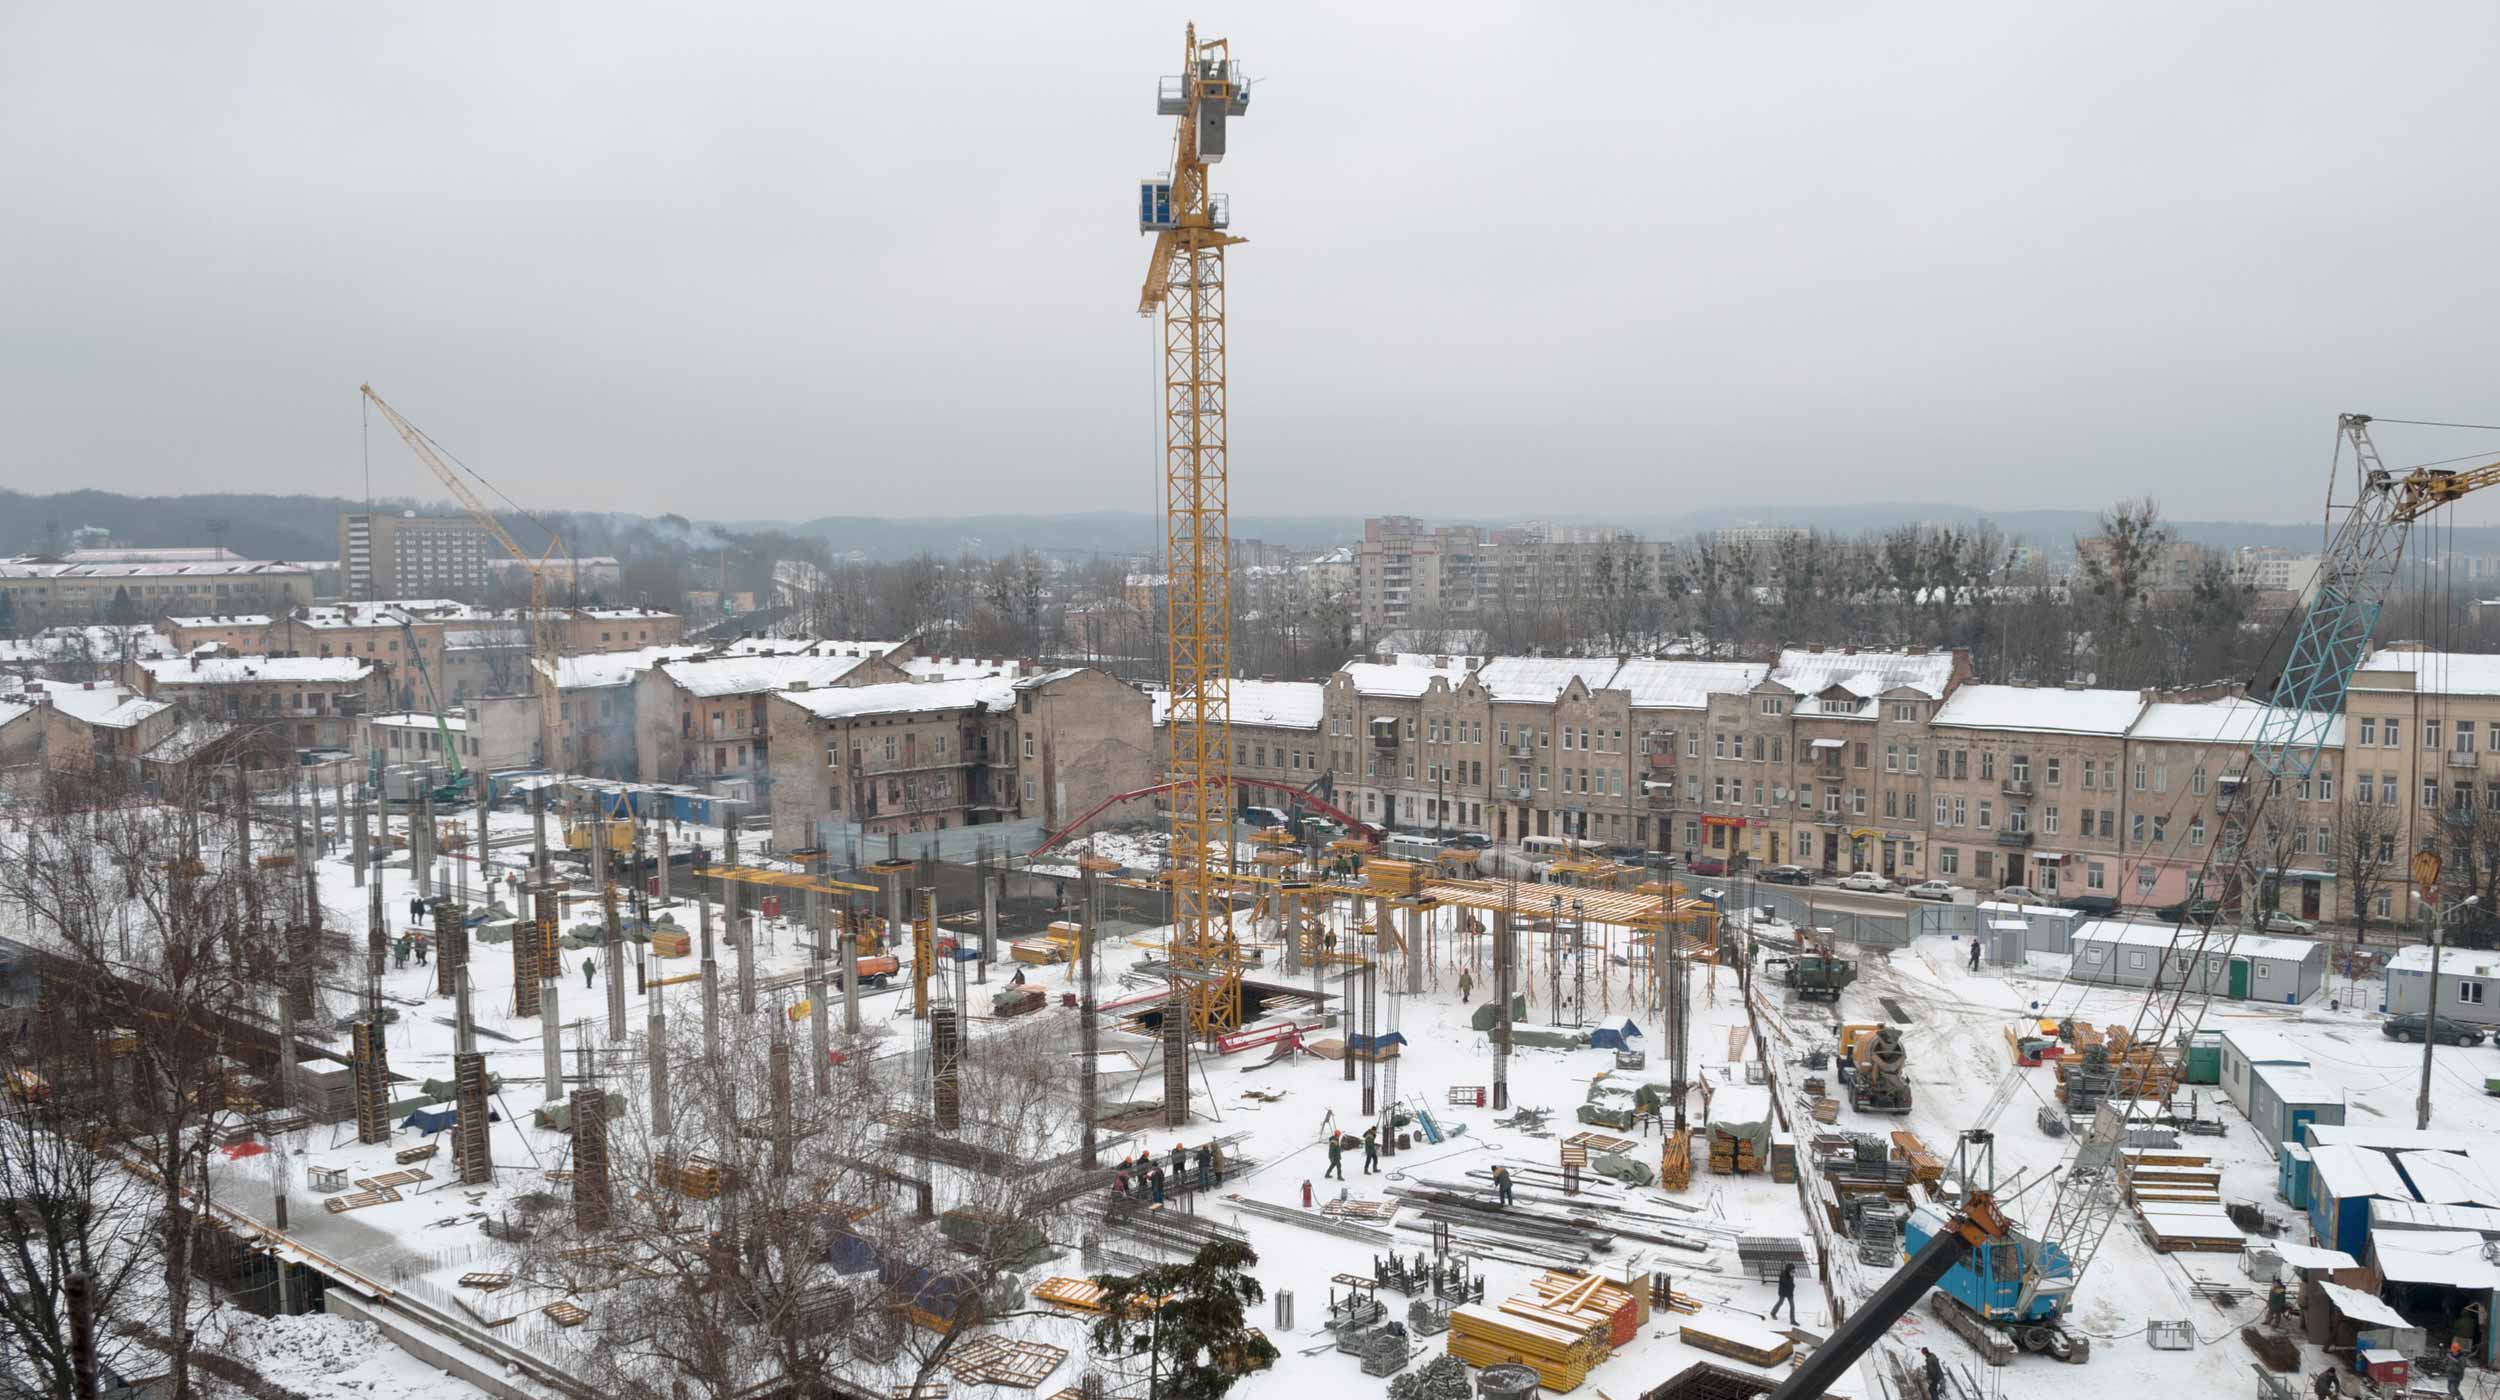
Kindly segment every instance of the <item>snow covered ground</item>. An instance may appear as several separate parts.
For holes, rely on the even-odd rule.
[[[1374,1179],[1350,1156],[1344,1184],[1323,1180],[1322,1123],[1361,1126],[1359,1088],[1336,1062],[1308,1056],[1261,1068],[1266,1049],[1208,1061],[1192,1127],[1144,1135],[1153,1147],[1241,1132],[1254,1167],[1196,1206],[1248,1233],[1267,1289],[1296,1295],[1296,1326],[1288,1336],[1259,1310],[1283,1357],[1234,1393],[1259,1400],[1304,1393],[1375,1394],[1377,1385],[1319,1331],[1335,1274],[1370,1275],[1374,1247],[1240,1210],[1230,1198],[1299,1210],[1306,1180],[1317,1195],[1380,1199],[1390,1183],[1464,1179],[1496,1162],[1550,1167],[1594,1076],[1614,1073],[1612,1051],[1521,1049],[1512,1057],[1512,1100],[1553,1114],[1543,1135],[1496,1125],[1494,1110],[1448,1107],[1448,1090],[1490,1081],[1490,1054],[1458,991],[1459,938],[1444,934],[1423,994],[1404,1000],[1399,1094],[1428,1107],[1453,1137],[1388,1158]],[[2053,1095],[2053,1070],[2011,1068],[2002,1029],[2014,1017],[2072,1014],[2104,1025],[2131,1021],[2142,994],[2067,984],[2061,959],[1971,973],[1962,942],[1926,938],[1885,958],[1871,956],[1837,1008],[1760,1003],[1792,1122],[1811,1132],[1795,1057],[1830,1040],[1841,1021],[1894,1021],[1882,997],[1901,1008],[1917,1107],[1906,1119],[1842,1114],[1838,1127],[1880,1133],[1907,1126],[1940,1156],[1997,1101],[1998,1167],[2017,1220],[2044,1213],[2065,1142],[2041,1134],[2033,1116]],[[1884,1345],[1913,1354],[1922,1344],[1973,1370],[1994,1394],[2048,1397],[2087,1379],[2097,1393],[2152,1386],[2217,1394],[2246,1387],[2248,1358],[2229,1334],[2262,1306],[2254,1291],[2223,1307],[2194,1290],[2199,1280],[2243,1283],[2236,1255],[2154,1254],[2121,1216],[2081,1288],[2078,1324],[2096,1343],[2084,1373],[2035,1356],[1988,1373],[1962,1342],[1920,1310],[1896,1323]],[[281,1152],[220,1158],[212,1173],[221,1203],[267,1219],[274,1168],[288,1172],[294,1237],[322,1256],[452,1313],[458,1275],[506,1257],[478,1226],[522,1193],[547,1189],[537,1169],[503,1172],[488,1190],[463,1191],[439,1157],[431,1180],[392,1203],[332,1215],[304,1185],[306,1167],[340,1167],[357,1177],[392,1170],[395,1146],[359,1146],[350,1124],[297,1133]],[[1771,1289],[1741,1274],[1733,1250],[1737,1234],[1810,1234],[1799,1188],[1760,1176],[1717,1177],[1700,1149],[1681,1213],[1655,1192],[1597,1184],[1597,1197],[1637,1210],[1686,1218],[1701,1251],[1623,1241],[1601,1266],[1661,1269],[1711,1308],[1758,1321],[1771,1307]],[[2310,1046],[2316,1073],[2348,1091],[2352,1121],[2409,1125],[2419,1050],[2385,1040],[2356,1000],[2375,1003],[2375,988],[2338,988],[2345,1010],[2216,1003],[2206,1027],[2264,1023]],[[541,1073],[537,1019],[510,1016],[509,949],[479,944],[472,957],[480,1047],[505,1082],[493,1148],[498,1163],[547,1167],[562,1161],[564,1138],[529,1127]],[[458,1393],[461,1388],[341,1322],[302,1318],[248,1328],[237,1339],[307,1379],[278,1378],[312,1394]],[[1732,968],[1710,979],[1695,969],[1690,1062],[1717,1089],[1715,1117],[1760,1116],[1766,1090],[1745,1084],[1744,1008]],[[433,994],[434,969],[413,964],[385,972],[384,993],[402,1014],[387,1034],[393,1071],[411,1079],[449,1077],[451,1002]],[[2208,1107],[2230,1123],[2225,1137],[2187,1140],[2224,1168],[2224,1197],[2292,1216],[2273,1196],[2273,1158],[2238,1113],[2207,1088]],[[1615,1398],[1636,1395],[1699,1360],[1664,1313],[1590,1378]],[[2500,1133],[2500,1103],[2479,1093],[2493,1050],[2443,1051],[2437,1126]],[[1651,1061],[1633,1080],[1664,1079],[1660,1021],[1619,969],[1587,990],[1590,1024],[1637,1023]],[[1032,1317],[1009,1330],[1078,1351],[1042,1393],[1075,1383],[1084,1347],[1082,1322]],[[364,901],[341,857],[319,871],[333,925],[362,929]],[[803,966],[798,930],[768,919],[756,952],[762,977]],[[1830,1265],[1845,1306],[1855,1306],[1886,1274],[1842,1249]],[[584,991],[576,951],[564,988],[565,1021],[605,1021],[606,986]],[[2187,1319],[2204,1346],[2180,1352],[2150,1350],[2141,1335],[2154,1319]],[[1522,1290],[1535,1267],[1491,1259],[1480,1263],[1492,1301]],[[1133,865],[1152,866],[1160,840],[1105,835],[1095,848]],[[1811,1279],[1801,1278],[1800,1325],[1825,1334],[1834,1310]],[[392,929],[405,926],[410,872],[380,869]],[[532,1316],[498,1332],[517,1346],[556,1344],[559,1335]],[[1149,954],[1121,940],[1105,946],[1107,986]],[[1551,1022],[1550,988],[1538,980],[1528,1025]],[[496,873],[522,868],[526,844],[498,845]],[[1112,1033],[1104,1047],[1148,1058],[1145,1040]],[[1428,1234],[1395,1229],[1402,1252],[1429,1251]],[[695,987],[667,990],[675,1015],[694,1011]],[[628,986],[626,1024],[639,1035],[645,1004]],[[1863,1369],[1851,1394],[1884,1395],[1884,1382]],[[773,992],[757,1014],[776,1015],[802,991]],[[518,835],[527,823],[499,815],[498,839]],[[1084,1273],[1071,1253],[1042,1272]],[[870,995],[868,1016],[890,1016],[894,1002]],[[1064,971],[1042,970],[1034,978],[1055,994]],[[669,908],[691,929],[695,908],[682,899]],[[1479,946],[1474,999],[1488,995]],[[1654,1138],[1631,1155],[1655,1164]],[[1074,1019],[1055,999],[1045,1017]]]
[[[266,1318],[228,1310],[202,1337],[207,1345],[258,1370],[266,1378],[314,1400],[467,1400],[486,1392],[451,1377],[388,1342],[374,1324],[319,1313]]]

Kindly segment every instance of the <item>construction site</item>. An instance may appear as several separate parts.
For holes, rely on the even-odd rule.
[[[440,1377],[437,1393],[619,1400],[1265,1397],[1966,1400],[2073,1393],[2491,1393],[2500,1265],[2500,1063],[2382,1034],[2380,986],[2346,976],[2280,1000],[2217,996],[2212,969],[2259,953],[2209,916],[2094,920],[2018,903],[1896,947],[1843,939],[1742,880],[1619,863],[1572,844],[1534,880],[1480,878],[1470,849],[1403,859],[1374,827],[1305,793],[1276,798],[1331,824],[1244,827],[1232,727],[1226,256],[1244,240],[1211,176],[1252,114],[1251,87],[1228,43],[1190,31],[1152,114],[1171,123],[1168,168],[1138,186],[1138,230],[1153,241],[1137,306],[1158,328],[1171,754],[1158,787],[1010,851],[978,835],[862,834],[762,853],[751,802],[545,770],[504,783],[450,764],[346,778],[27,802],[6,813],[0,940],[26,1058],[8,1079],[18,1109],[171,1205],[215,1310],[350,1318]],[[2338,423],[2353,481],[2319,588],[2238,759],[2252,823],[2286,783],[2306,788],[2411,525],[2500,471],[2390,471],[2356,414]],[[570,751],[541,551],[529,577],[546,754]],[[367,389],[377,411],[482,520],[475,477]],[[2153,960],[2142,981],[2089,974],[2088,946]],[[1152,810],[1157,840],[1107,827]]]

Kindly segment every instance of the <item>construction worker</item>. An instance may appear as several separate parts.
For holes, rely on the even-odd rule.
[[[596,969],[595,958],[586,956],[583,965],[586,989],[593,985]]]
[[[415,962],[421,967],[427,965],[428,947],[429,939],[421,932],[411,932],[410,939]]]
[[[1124,1157],[1115,1172],[1112,1183],[1111,1193],[1114,1200],[1125,1200],[1129,1193],[1129,1181],[1130,1159]]]
[[[1186,1153],[1182,1144],[1175,1142],[1171,1152],[1171,1177],[1176,1188],[1185,1186],[1188,1180],[1188,1163]]]
[[[1795,1274],[1793,1261],[1783,1260],[1777,1278],[1777,1297],[1769,1316],[1777,1318],[1781,1304],[1786,1305],[1791,1323],[1797,1323],[1795,1296]]]
[[[1148,1176],[1152,1205],[1161,1206],[1166,1202],[1166,1177],[1161,1167],[1156,1166],[1149,1169]]]
[[[1497,1164],[1491,1171],[1496,1190],[1498,1204],[1506,1207],[1513,1204],[1513,1180],[1507,1168]]]
[[[1329,1132],[1326,1145],[1328,1164],[1322,1179],[1333,1177],[1342,1181],[1344,1179],[1342,1162],[1343,1154],[1342,1137],[1333,1131]]]
[[[2468,1361],[2466,1350],[2462,1341],[2452,1338],[2447,1350],[2447,1394],[2452,1397],[2460,1396]]]
[[[410,941],[407,935],[404,933],[394,941],[394,968],[405,968],[410,952]]]
[[[2280,1327],[2289,1312],[2289,1302],[2287,1290],[2282,1280],[2278,1278],[2271,1283],[2266,1299],[2265,1326]]]
[[[1458,985],[1461,995],[1462,1004],[1468,1004],[1472,998],[1473,981],[1471,969],[1462,968],[1458,981]]]
[[[1923,1378],[1926,1386],[1928,1400],[1945,1400],[1944,1373],[1941,1361],[1931,1349],[1921,1346]]]
[[[2335,1400],[2340,1394],[2340,1384],[2335,1368],[2330,1365],[2317,1374],[2313,1382],[2313,1393],[2317,1400]]]
[[[1970,971],[1975,973],[1979,970],[1982,954],[1982,946],[1975,933],[1971,945],[1969,960]]]
[[[1367,1175],[1377,1173],[1378,1151],[1378,1125],[1374,1124],[1366,1128],[1362,1136],[1364,1155],[1364,1171]]]
[[[1203,1191],[1211,1189],[1214,1184],[1214,1170],[1212,1149],[1209,1145],[1203,1144],[1197,1149],[1195,1161],[1197,1172],[1197,1188]]]

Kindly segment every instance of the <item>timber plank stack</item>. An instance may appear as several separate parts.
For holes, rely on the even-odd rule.
[[[1451,1309],[1448,1354],[1474,1367],[1483,1367],[1507,1363],[1525,1365],[1537,1371],[1541,1388],[1564,1394],[1577,1389],[1604,1355],[1601,1330],[1565,1314],[1548,1314],[1552,1320],[1521,1315],[1513,1310],[1517,1299],[1497,1307],[1473,1303]]]
[[[1679,1335],[1684,1344],[1760,1367],[1769,1367],[1786,1363],[1794,1349],[1794,1340],[1768,1326],[1724,1313],[1711,1313],[1696,1316],[1680,1325]]]
[[[680,930],[658,929],[651,934],[651,946],[655,955],[662,958],[680,958],[690,956],[690,940],[688,934]]]
[[[1605,1326],[1610,1349],[1629,1346],[1649,1317],[1648,1291],[1616,1283],[1599,1276],[1547,1271],[1530,1282],[1530,1293],[1550,1309]]]
[[[1890,1136],[1894,1157],[1908,1166],[1910,1184],[1917,1185],[1938,1180],[1944,1175],[1945,1163],[1926,1148],[1915,1133],[1905,1129],[1893,1131]]]

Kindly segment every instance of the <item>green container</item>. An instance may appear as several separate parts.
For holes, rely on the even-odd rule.
[[[2186,1048],[2184,1082],[2199,1085],[2215,1085],[2221,1082],[2221,1049],[2217,1032],[2199,1032]]]

